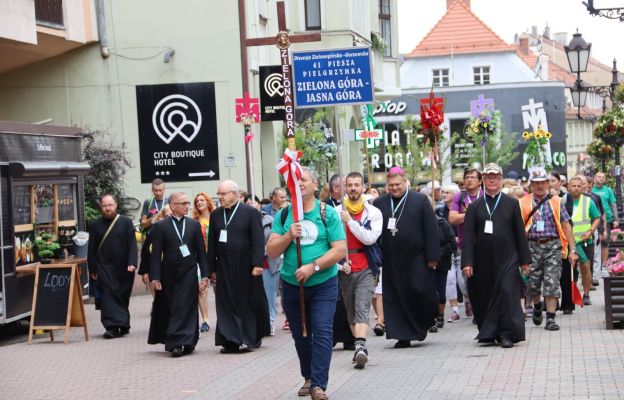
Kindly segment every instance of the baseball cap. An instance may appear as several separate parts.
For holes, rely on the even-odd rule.
[[[503,170],[502,169],[498,164],[494,163],[489,163],[487,164],[486,164],[483,170],[483,174],[497,174],[501,175],[503,174]]]
[[[529,168],[529,178],[531,182],[547,181],[549,178],[548,174],[545,169],[546,168],[539,166],[541,167],[533,167]]]

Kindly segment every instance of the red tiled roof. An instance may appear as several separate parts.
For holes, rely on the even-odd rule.
[[[406,58],[415,57],[478,53],[513,51],[513,46],[509,45],[474,14],[464,2],[458,0],[449,7],[446,13]]]

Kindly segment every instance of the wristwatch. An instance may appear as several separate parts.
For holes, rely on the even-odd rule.
[[[572,253],[576,253],[576,250],[574,249],[570,249],[569,252]]]
[[[321,268],[318,264],[314,264],[313,266],[314,270],[315,273],[320,271],[321,269]]]

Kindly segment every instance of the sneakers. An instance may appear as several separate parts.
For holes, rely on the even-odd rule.
[[[207,322],[203,322],[200,327],[200,332],[208,332],[210,328]]]
[[[592,286],[597,286],[595,287],[599,286],[599,280],[597,279],[592,279]]]
[[[355,351],[353,361],[355,364],[354,368],[359,369],[363,369],[368,361],[368,353],[367,349],[365,345],[359,345]]]
[[[459,313],[455,311],[453,311],[447,322],[452,323],[459,321],[460,319]]]
[[[283,325],[282,330],[288,331],[289,330],[290,330],[289,324],[288,320],[286,320]]]
[[[438,331],[438,327],[435,325],[433,325],[433,326],[429,328],[428,332],[431,333],[437,333]]]
[[[467,317],[471,317],[473,316],[473,312],[472,307],[470,302],[466,301],[465,306],[465,312]]]
[[[560,329],[558,325],[556,323],[554,318],[547,318],[546,324],[545,326],[545,330],[552,331],[556,331]]]
[[[541,324],[543,320],[543,313],[540,309],[540,311],[534,310],[533,312],[532,319],[533,323],[537,326],[541,325]]]
[[[104,334],[103,333],[103,338],[108,339],[112,339],[120,337],[124,335],[121,333],[121,329],[117,328],[113,328],[106,330]]]
[[[443,316],[438,316],[440,317],[436,317],[436,324],[437,328],[443,328],[444,326],[444,321]]]
[[[583,304],[586,305],[592,305],[592,303],[589,295],[583,295]]]

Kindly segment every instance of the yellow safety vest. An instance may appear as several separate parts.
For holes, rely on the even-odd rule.
[[[579,243],[581,238],[585,233],[591,229],[591,225],[590,210],[591,199],[586,196],[581,194],[578,203],[574,207],[573,214],[571,218],[573,223],[573,231],[574,237],[576,242]]]

